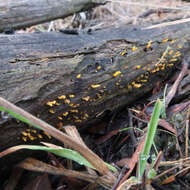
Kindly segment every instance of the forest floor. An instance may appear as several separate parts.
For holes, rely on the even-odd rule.
[[[106,162],[114,164],[122,174],[121,178],[129,171],[130,165],[135,162],[134,157],[135,151],[141,142],[142,132],[146,130],[148,121],[154,108],[154,103],[157,98],[163,98],[165,84],[168,84],[167,88],[167,92],[173,87],[178,89],[166,111],[167,117],[162,119],[157,131],[155,141],[155,149],[151,150],[151,154],[160,155],[157,153],[162,152],[161,161],[169,161],[166,166],[160,162],[157,171],[160,176],[151,182],[151,188],[156,190],[185,189],[190,189],[189,156],[189,150],[188,146],[189,140],[189,135],[188,131],[190,111],[190,77],[188,70],[177,87],[174,83],[182,69],[180,67],[174,74],[173,78],[164,83],[160,83],[145,97],[120,110],[108,115],[99,123],[94,124],[86,130],[81,132],[81,135],[87,145]],[[161,24],[167,24],[175,21],[180,22],[184,20],[190,18],[190,3],[177,0],[136,0],[114,1],[85,12],[75,14],[64,19],[62,19],[16,31],[16,33],[42,32],[59,31],[67,28],[81,31],[89,29],[96,30],[100,30],[104,28],[117,27],[124,25],[136,25],[144,27],[155,26]],[[18,184],[15,189],[22,190],[27,190],[32,189],[39,190],[43,189],[50,190],[93,189],[103,189],[103,187],[97,186],[96,187],[83,181],[69,177],[47,175],[47,173],[39,174],[35,172],[24,172],[17,168],[13,170],[10,176],[10,180],[6,182],[10,186],[12,176],[18,175]],[[49,162],[55,162],[56,158],[48,155]],[[66,162],[59,158],[59,163]],[[5,185],[4,190],[8,189],[8,185]],[[124,128],[134,128],[125,131]],[[129,175],[136,175],[135,171]],[[67,162],[68,165],[72,163]],[[120,189],[115,187],[114,189]]]

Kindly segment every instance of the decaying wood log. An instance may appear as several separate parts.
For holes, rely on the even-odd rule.
[[[62,0],[47,0],[49,1],[43,0],[18,0],[16,1],[12,0],[8,0],[6,1],[1,1],[0,4],[0,32],[3,32],[5,30],[20,29],[26,27],[27,27],[60,18],[64,18],[74,13],[84,11],[99,5],[105,4],[105,1],[91,0],[68,0],[70,1]]]
[[[190,24],[188,23],[154,29],[145,29],[125,27],[96,31],[90,34],[69,35],[58,33],[40,33],[16,35],[0,35],[0,96],[3,97],[60,129],[67,124],[73,124],[79,127],[84,125],[89,122],[95,121],[103,115],[107,110],[112,111],[135,100],[151,90],[159,80],[165,80],[175,69],[184,57],[188,55],[190,47],[189,43],[190,37]],[[37,132],[18,123],[13,119],[1,117],[0,136],[0,144],[1,150],[11,146],[26,142],[31,143],[41,140],[41,136],[48,139],[48,135],[36,133]]]

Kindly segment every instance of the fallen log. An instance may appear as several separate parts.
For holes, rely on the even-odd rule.
[[[84,126],[90,122],[96,121],[103,116],[105,112],[114,110],[120,107],[131,103],[148,92],[155,86],[157,82],[165,80],[175,70],[176,66],[180,64],[182,59],[188,55],[190,35],[190,24],[186,23],[155,29],[145,29],[126,27],[96,31],[90,34],[86,33],[76,35],[72,35],[57,33],[41,33],[14,35],[0,35],[0,96],[19,106],[56,127],[62,129],[64,125],[73,124],[79,127]],[[48,134],[43,133],[39,133],[29,127],[17,122],[12,118],[1,113],[0,140],[0,149],[3,150],[11,146],[25,143],[33,143],[50,138]]]
[[[105,1],[91,0],[76,0],[78,1],[72,0],[68,1],[64,0],[47,0],[49,1],[41,0],[16,0],[18,1],[11,0],[5,1],[7,2],[1,1],[0,4],[0,32],[2,32],[8,30],[12,30],[19,29],[27,27],[56,19],[60,18],[64,18],[78,12],[85,11],[96,6],[105,4]]]

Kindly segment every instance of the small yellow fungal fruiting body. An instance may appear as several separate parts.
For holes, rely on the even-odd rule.
[[[78,110],[73,110],[75,109],[69,111],[72,113],[78,113]]]
[[[175,53],[176,54],[172,56],[173,58],[178,57],[182,54],[178,51]]]
[[[121,71],[116,71],[113,75],[113,77],[116,77],[121,74]]]
[[[174,54],[173,53],[173,50],[171,50],[167,53],[170,55]]]
[[[173,67],[175,65],[172,63],[167,65],[170,67]]]
[[[24,136],[29,136],[27,135],[29,134],[24,131],[23,131],[20,133]]]
[[[101,68],[101,66],[99,66],[98,65],[97,70],[100,70]]]
[[[62,95],[58,97],[59,100],[66,99],[66,96],[64,95]]]
[[[41,134],[38,134],[38,138],[42,139],[43,138]]]
[[[58,116],[59,121],[60,120],[63,120],[62,117]]]
[[[83,121],[79,119],[74,121],[77,123],[81,123]]]
[[[138,83],[132,82],[132,83],[133,87],[135,88],[139,88],[143,85]]]
[[[141,65],[137,65],[136,68],[136,69],[140,69],[141,67]]]
[[[54,110],[50,109],[49,112],[53,114],[55,113]]]
[[[126,48],[124,51],[120,52],[121,57],[122,56],[126,54],[127,53]]]
[[[33,129],[32,131],[33,133],[37,133],[37,130]]]
[[[135,47],[134,45],[132,48],[132,51],[136,51],[137,49],[136,45]]]
[[[93,88],[97,88],[101,86],[102,85],[96,84],[92,84],[91,87]]]
[[[182,47],[181,43],[180,45],[179,43],[177,47],[179,48],[177,49],[179,49],[183,48]]]
[[[164,43],[168,42],[168,38],[163,40],[162,39],[162,43]]]
[[[87,113],[84,114],[84,115],[87,119],[89,117]]]
[[[82,100],[87,101],[89,101],[90,97],[91,96],[85,96],[87,97],[82,97]]]
[[[146,83],[148,81],[145,79],[141,79],[141,82]]]
[[[45,104],[51,107],[53,107],[53,105],[56,105],[56,101],[55,100],[53,101],[49,101]]]
[[[69,96],[70,98],[74,98],[76,96],[74,94],[70,94]]]
[[[175,59],[170,59],[169,62],[174,62],[178,60],[174,58]]]
[[[51,136],[45,131],[43,131],[44,134],[50,139],[51,139]]]
[[[68,99],[66,99],[64,100],[65,104],[70,104],[71,101]]]
[[[81,74],[79,74],[75,77],[78,79],[82,78],[81,77]]]
[[[175,43],[177,41],[175,40],[171,40],[170,43],[171,44]]]
[[[27,137],[22,137],[23,141],[26,142],[27,141]]]
[[[68,112],[64,112],[62,115],[66,117],[69,113]]]
[[[146,47],[148,50],[151,46],[152,40],[150,40],[147,45]]]

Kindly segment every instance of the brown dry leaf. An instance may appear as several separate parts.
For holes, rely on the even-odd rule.
[[[136,190],[138,188],[139,184],[131,179],[130,177],[128,180],[127,180],[119,186],[116,190]]]
[[[25,186],[23,190],[45,190],[43,189],[48,190],[52,190],[50,182],[47,174],[44,174],[44,175],[36,177],[36,179],[35,179],[31,182]]]
[[[158,125],[161,126],[167,130],[171,132],[177,136],[177,132],[176,131],[172,126],[172,125],[165,120],[163,119],[159,119],[159,121]]]
[[[116,162],[116,166],[117,165],[121,167],[127,166],[129,169],[129,166],[130,158],[124,158]]]
[[[27,159],[16,165],[18,167],[29,170],[34,171],[40,172],[44,172],[55,175],[62,175],[72,177],[93,183],[97,183],[103,186],[109,187],[113,186],[114,182],[115,181],[109,180],[111,179],[107,176],[98,177],[82,172],[80,172],[63,168],[64,167],[58,168],[53,166],[45,163],[41,161],[31,158],[27,158]]]
[[[175,175],[172,175],[167,178],[161,183],[162,185],[171,183],[172,182],[175,180]]]
[[[114,130],[111,131],[107,134],[102,137],[99,138],[96,142],[97,144],[101,144],[108,140],[113,136],[117,134],[119,131],[118,129]]]

